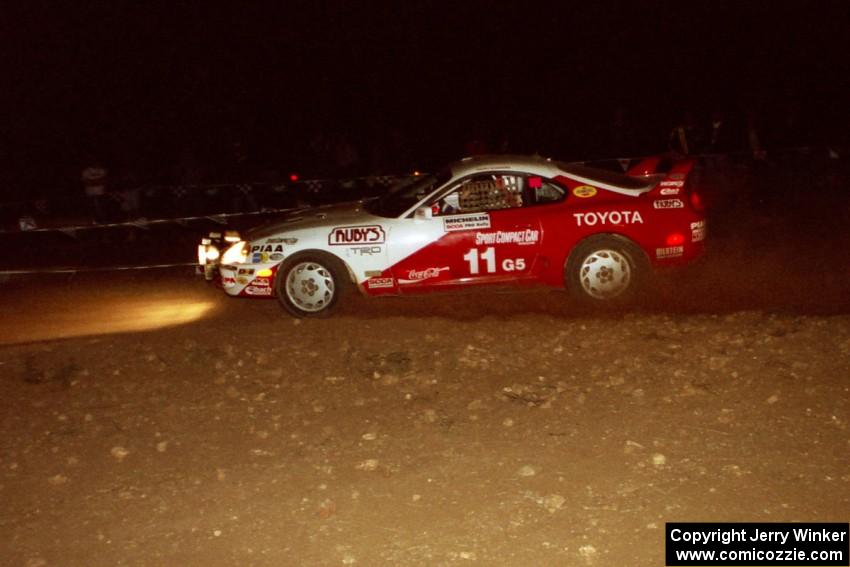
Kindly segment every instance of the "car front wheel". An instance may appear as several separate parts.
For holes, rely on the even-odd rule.
[[[625,304],[634,299],[647,277],[649,270],[645,255],[635,244],[625,238],[613,235],[599,235],[586,238],[571,253],[566,264],[564,274],[565,284],[571,295],[584,304],[605,306]]]
[[[295,317],[320,317],[329,315],[349,285],[346,270],[339,260],[329,255],[317,253],[295,256],[287,260],[278,272],[276,282],[278,298],[285,309]]]

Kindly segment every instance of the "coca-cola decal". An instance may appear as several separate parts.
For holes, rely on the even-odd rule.
[[[399,284],[407,284],[420,282],[426,280],[437,278],[441,275],[442,272],[450,270],[448,266],[438,268],[436,267],[431,267],[420,270],[411,269],[403,272],[406,278],[399,278]]]

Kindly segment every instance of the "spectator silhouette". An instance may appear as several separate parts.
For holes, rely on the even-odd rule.
[[[710,154],[718,154],[727,153],[733,150],[731,138],[731,128],[724,112],[720,109],[715,109],[712,113],[709,128],[709,132],[705,151]]]
[[[686,111],[671,131],[668,142],[670,150],[677,154],[685,156],[698,154],[702,149],[702,137],[693,115],[690,111]]]
[[[761,138],[759,116],[755,110],[751,109],[747,111],[746,122],[746,132],[747,148],[752,158],[757,161],[766,161],[767,153],[763,146],[763,142]]]
[[[107,222],[107,207],[106,198],[107,186],[107,170],[102,161],[93,157],[86,161],[86,163],[81,172],[81,179],[84,190],[84,194],[88,202],[88,207],[92,222],[96,224]]]

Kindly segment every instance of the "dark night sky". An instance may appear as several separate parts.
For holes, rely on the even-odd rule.
[[[299,167],[309,137],[316,131],[340,131],[364,148],[393,128],[405,133],[421,163],[458,157],[470,136],[508,135],[516,149],[569,157],[605,150],[595,140],[616,106],[623,106],[646,139],[662,146],[672,121],[687,108],[706,116],[718,103],[733,112],[752,107],[777,116],[794,107],[806,119],[812,139],[847,141],[850,2],[761,2],[560,3],[410,2],[284,3],[274,10],[196,4],[110,3],[111,8],[57,8],[36,2],[5,10],[2,22],[5,123],[2,144],[3,187],[7,195],[20,196],[21,188],[75,181],[80,164],[96,151],[118,168],[148,171],[167,168],[188,153],[215,162],[237,138],[245,143],[256,161],[286,170]]]

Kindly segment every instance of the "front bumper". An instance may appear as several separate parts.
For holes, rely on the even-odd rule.
[[[247,256],[247,244],[234,232],[217,233],[213,231],[207,238],[203,238],[198,247],[198,261],[206,280],[217,283],[229,296],[260,297],[275,297],[274,286],[275,276],[280,263],[277,261],[269,262],[266,255]],[[231,255],[227,252],[231,247],[236,248],[243,245],[245,252]],[[254,264],[250,260],[260,260]]]
[[[228,295],[236,297],[275,297],[274,284],[278,264],[239,264],[237,265],[220,265],[218,269],[222,288]]]

